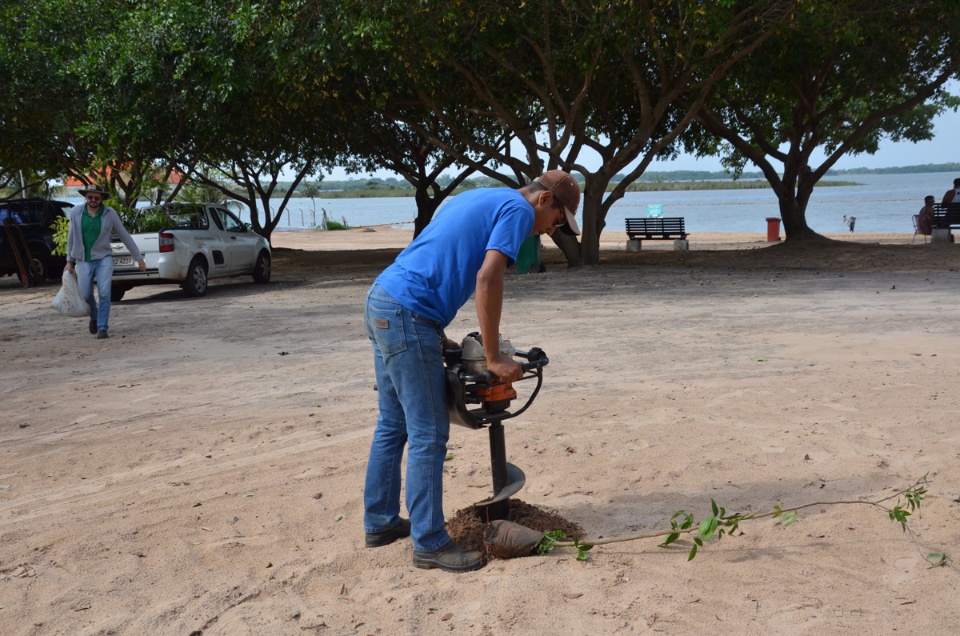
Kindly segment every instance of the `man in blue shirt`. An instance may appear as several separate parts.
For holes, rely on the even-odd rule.
[[[473,293],[488,369],[508,383],[522,377],[522,369],[514,359],[499,355],[499,341],[505,270],[514,264],[523,240],[530,235],[551,235],[558,229],[574,236],[580,233],[575,216],[580,200],[580,187],[568,173],[553,169],[518,190],[503,188],[470,190],[451,199],[420,234],[375,281],[366,298],[365,325],[374,350],[379,416],[369,456],[364,492],[366,547],[380,547],[412,534],[415,567],[467,572],[483,565],[481,552],[463,550],[445,532],[442,502],[442,474],[450,425],[446,401],[443,350],[460,346],[446,338],[443,330]],[[408,445],[405,501],[411,520],[400,519],[401,462],[404,446]]]

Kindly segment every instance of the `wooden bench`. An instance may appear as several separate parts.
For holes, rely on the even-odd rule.
[[[960,203],[934,203],[934,217],[933,228],[945,229],[960,228]]]

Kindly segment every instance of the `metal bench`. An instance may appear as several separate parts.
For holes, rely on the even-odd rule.
[[[626,231],[630,239],[643,240],[659,240],[686,239],[685,223],[683,217],[648,217],[644,218],[626,218]]]
[[[628,238],[627,251],[640,251],[642,240],[673,240],[675,249],[688,250],[689,245],[686,239],[688,235],[685,229],[685,222],[683,217],[647,217],[643,218],[629,218],[625,219]]]
[[[960,203],[934,203],[934,216],[933,227],[943,229],[960,228]]]

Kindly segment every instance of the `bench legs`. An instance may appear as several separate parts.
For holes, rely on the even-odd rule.
[[[950,228],[933,228],[931,235],[931,243],[949,243],[954,242]]]
[[[626,246],[626,251],[631,252],[637,252],[641,251],[642,239],[632,238],[634,239],[628,239]],[[673,242],[674,250],[689,251],[689,242],[685,239],[674,239]]]

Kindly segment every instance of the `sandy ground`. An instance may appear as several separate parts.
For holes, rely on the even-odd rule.
[[[542,347],[550,357],[541,394],[527,412],[507,424],[507,455],[528,477],[517,498],[582,526],[586,540],[664,530],[677,509],[707,516],[712,498],[729,511],[761,511],[772,506],[884,498],[928,474],[929,494],[905,531],[869,505],[815,505],[788,528],[768,519],[743,523],[737,535],[710,542],[688,563],[689,539],[663,549],[652,539],[596,546],[582,562],[570,551],[490,562],[480,571],[458,575],[412,568],[409,540],[371,551],[363,547],[361,495],[365,462],[376,414],[370,348],[360,321],[363,296],[373,278],[410,237],[382,228],[375,231],[277,233],[273,282],[264,287],[243,279],[214,283],[205,298],[185,299],[175,287],[136,288],[114,307],[109,341],[88,335],[85,320],[63,318],[48,307],[57,286],[23,290],[9,277],[0,281],[0,635],[582,634],[688,634],[719,631],[747,634],[960,633],[957,564],[937,567],[927,555],[960,556],[959,392],[960,246],[910,244],[912,236],[837,236],[845,242],[806,251],[751,235],[694,237],[689,253],[660,248],[627,254],[618,236],[606,241],[602,267],[566,269],[553,248],[544,249],[545,274],[508,275],[503,331],[519,348]],[[489,495],[489,455],[487,433],[454,426],[444,493],[448,517]],[[447,330],[455,338],[477,329],[470,304]]]

